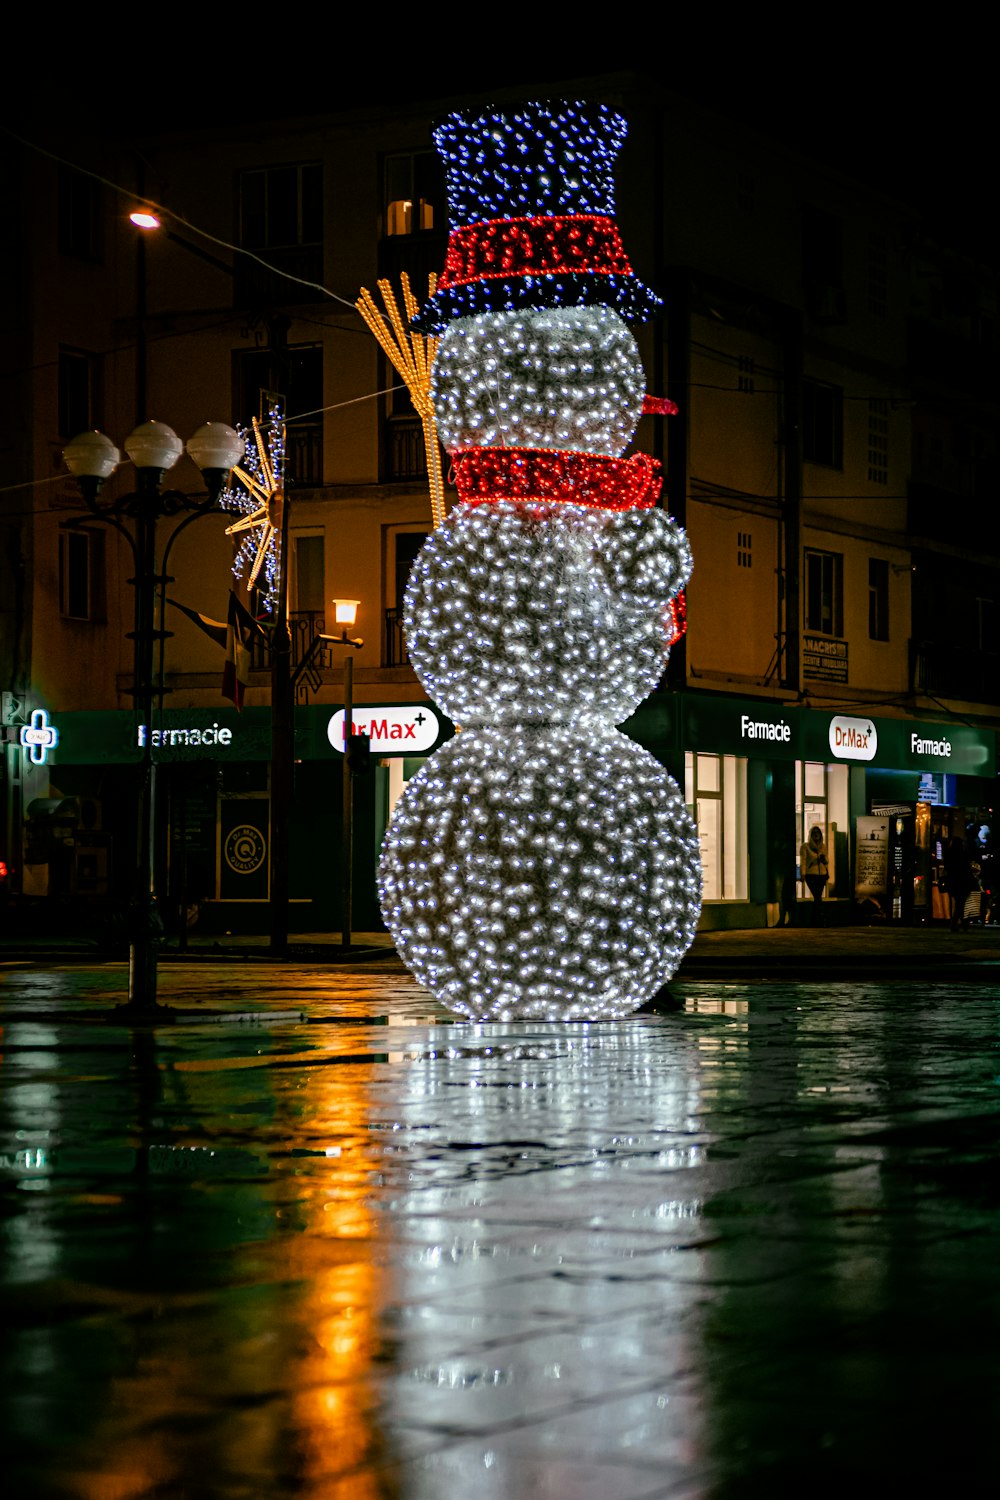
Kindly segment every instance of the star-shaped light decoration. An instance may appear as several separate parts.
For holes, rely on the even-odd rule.
[[[261,588],[266,609],[272,609],[277,592],[280,563],[280,537],[284,492],[284,428],[280,409],[274,406],[269,412],[265,432],[257,418],[253,418],[250,432],[241,429],[245,447],[245,466],[234,466],[232,472],[234,483],[222,493],[220,504],[227,509],[241,512],[240,519],[226,529],[226,536],[244,533],[233,562],[233,572],[238,579],[246,578],[248,588]],[[263,571],[264,585],[257,583]]]

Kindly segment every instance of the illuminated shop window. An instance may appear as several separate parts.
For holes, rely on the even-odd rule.
[[[847,765],[797,761],[795,771],[796,803],[796,849],[800,850],[814,826],[820,827],[827,852],[829,878],[823,897],[847,895],[849,880],[849,774]],[[810,900],[810,892],[801,878],[802,872],[800,868],[796,894],[799,900]]]
[[[687,752],[685,758],[685,799],[696,818],[700,842],[704,900],[746,900],[748,887],[747,836],[747,761],[745,757]]]

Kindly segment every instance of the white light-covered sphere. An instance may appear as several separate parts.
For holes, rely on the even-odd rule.
[[[623,319],[609,308],[580,306],[477,315],[453,320],[442,335],[432,372],[432,398],[441,439],[448,451],[484,446],[546,448],[621,456],[634,433],[642,408],[646,380],[635,339]]]
[[[383,914],[400,954],[416,977],[447,1007],[472,1019],[553,1021],[613,1018],[632,1013],[671,977],[692,940],[700,908],[701,866],[697,833],[674,781],[649,753],[612,728],[597,726],[584,735],[566,726],[468,728],[438,751],[407,786],[395,809],[382,851],[379,880]]]
[[[456,722],[585,722],[598,717],[610,724],[622,722],[659,682],[667,660],[666,606],[690,574],[690,553],[685,534],[664,511],[620,512],[562,504],[500,502],[458,506],[424,544],[411,571],[404,602],[404,623],[410,661],[428,695]]]

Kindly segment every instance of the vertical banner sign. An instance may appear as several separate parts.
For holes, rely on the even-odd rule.
[[[859,900],[886,895],[887,890],[889,817],[859,816],[857,820],[855,884],[855,897]]]

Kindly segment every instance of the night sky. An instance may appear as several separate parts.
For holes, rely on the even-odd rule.
[[[121,39],[91,31],[46,57],[41,71],[12,73],[0,104],[0,118],[29,134],[32,128],[73,141],[83,115],[114,135],[140,139],[160,129],[212,127],[231,117],[260,122],[302,114],[417,103],[459,105],[465,95],[522,86],[526,95],[557,91],[560,82],[630,69],[772,136],[922,208],[930,231],[957,240],[983,261],[1000,262],[1000,238],[993,223],[996,173],[995,62],[984,44],[953,30],[908,35],[840,10],[834,18],[808,14],[779,22],[773,14],[750,17],[741,34],[715,16],[711,28],[665,12],[646,24],[631,14],[625,36],[601,21],[583,41],[578,20],[562,38],[553,25],[538,39],[518,15],[499,14],[477,48],[473,26],[459,10],[441,12],[425,31],[422,11],[388,18],[376,37],[347,37],[335,17],[283,31],[270,24],[241,32],[239,13],[229,14],[214,36],[202,21],[194,33],[180,21],[176,49],[164,48],[160,31],[152,63],[136,61],[144,52],[133,19]],[[101,67],[83,83],[80,52],[89,50]],[[837,36],[821,38],[810,30],[833,20],[838,22]],[[215,69],[198,60],[220,49],[223,63]],[[243,46],[252,35],[260,45]]]

